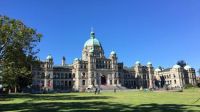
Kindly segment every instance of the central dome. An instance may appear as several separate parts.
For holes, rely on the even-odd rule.
[[[90,34],[90,39],[85,42],[84,47],[93,46],[101,46],[101,45],[98,39],[95,38],[95,34],[96,33],[92,32]]]

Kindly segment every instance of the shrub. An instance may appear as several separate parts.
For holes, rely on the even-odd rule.
[[[191,84],[187,84],[183,87],[186,89],[194,87],[196,87]]]
[[[197,83],[197,85],[200,89],[200,83]]]

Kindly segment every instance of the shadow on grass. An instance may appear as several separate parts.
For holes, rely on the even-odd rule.
[[[24,99],[32,99],[31,101],[47,100],[52,100],[50,101],[59,100],[91,100],[102,99],[106,99],[113,98],[115,97],[105,96],[84,96],[80,97],[82,96],[73,95],[63,94],[64,95],[58,94],[59,95],[53,94],[55,95],[49,94],[12,94],[4,96],[3,100],[4,99],[6,101],[11,101],[17,98]]]
[[[197,112],[200,110],[193,110],[199,108],[200,108],[200,105],[189,105],[169,104],[160,104],[150,103],[152,104],[130,105],[124,104],[114,103],[103,101],[105,99],[111,99],[115,97],[99,96],[86,96],[78,97],[75,95],[61,95],[57,96],[47,95],[42,96],[36,95],[21,95],[23,96],[15,95],[10,95],[11,99],[14,98],[33,98],[22,103],[20,103],[0,104],[0,112],[9,111],[32,112],[55,112],[60,111],[81,112],[86,111],[93,112],[91,111],[104,112],[116,112],[120,111],[125,112]],[[45,99],[50,101],[52,102],[38,102],[35,100],[45,100]],[[68,102],[61,101],[57,101],[60,99],[69,100]],[[100,101],[96,101],[95,99],[100,99]],[[94,99],[95,101],[91,100]]]
[[[197,112],[200,110],[188,110],[188,106],[190,108],[196,107],[200,108],[200,106],[198,105],[186,105],[168,104],[142,104],[137,106],[133,106],[121,104],[115,104],[104,102],[66,102],[68,103],[60,102],[45,102],[41,103],[30,103],[12,104],[1,104],[0,106],[0,110],[3,111],[11,111],[30,112],[51,112],[62,111],[81,112],[86,111],[111,112],[116,112],[120,111],[129,112],[184,112]]]

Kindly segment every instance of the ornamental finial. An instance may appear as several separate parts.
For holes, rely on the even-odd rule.
[[[94,39],[95,37],[95,35],[93,27],[91,27],[91,29],[90,38]]]
[[[91,32],[94,32],[94,28],[92,26],[91,28]]]

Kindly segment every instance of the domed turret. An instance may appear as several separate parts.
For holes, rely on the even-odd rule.
[[[158,68],[155,69],[156,72],[160,72],[162,70]]]
[[[92,30],[90,34],[90,39],[85,42],[84,47],[82,51],[82,60],[87,61],[88,61],[88,59],[91,53],[93,54],[93,56],[97,58],[97,57],[100,58],[104,58],[105,56],[104,57],[104,52],[100,42],[99,43],[98,39],[95,38],[95,34]],[[93,50],[93,51],[91,50],[92,48]]]
[[[50,54],[46,57],[45,68],[52,69],[53,67],[53,58]]]
[[[153,63],[149,62],[148,61],[147,65],[151,65]]]
[[[112,51],[110,54],[110,59],[114,59],[117,60],[117,56],[115,51]]]
[[[96,33],[92,32],[90,34],[90,39],[85,42],[84,47],[84,48],[90,46],[101,46],[101,45],[98,39],[95,38],[95,34]]]
[[[153,67],[151,62],[148,62],[147,65],[147,67],[151,68],[152,67]]]
[[[191,68],[191,66],[187,65],[183,68],[186,70],[192,69]]]
[[[150,62],[148,62],[147,65],[152,65],[152,63]]]
[[[53,58],[50,54],[45,58],[48,60],[53,59]]]
[[[176,69],[181,68],[181,66],[176,64],[177,65],[175,65],[172,67]]]
[[[79,61],[79,59],[77,58],[75,58],[74,61]]]
[[[116,53],[117,52],[113,51],[109,54],[114,55],[116,55]]]
[[[140,65],[140,62],[138,61],[137,60],[135,64],[137,65]]]

